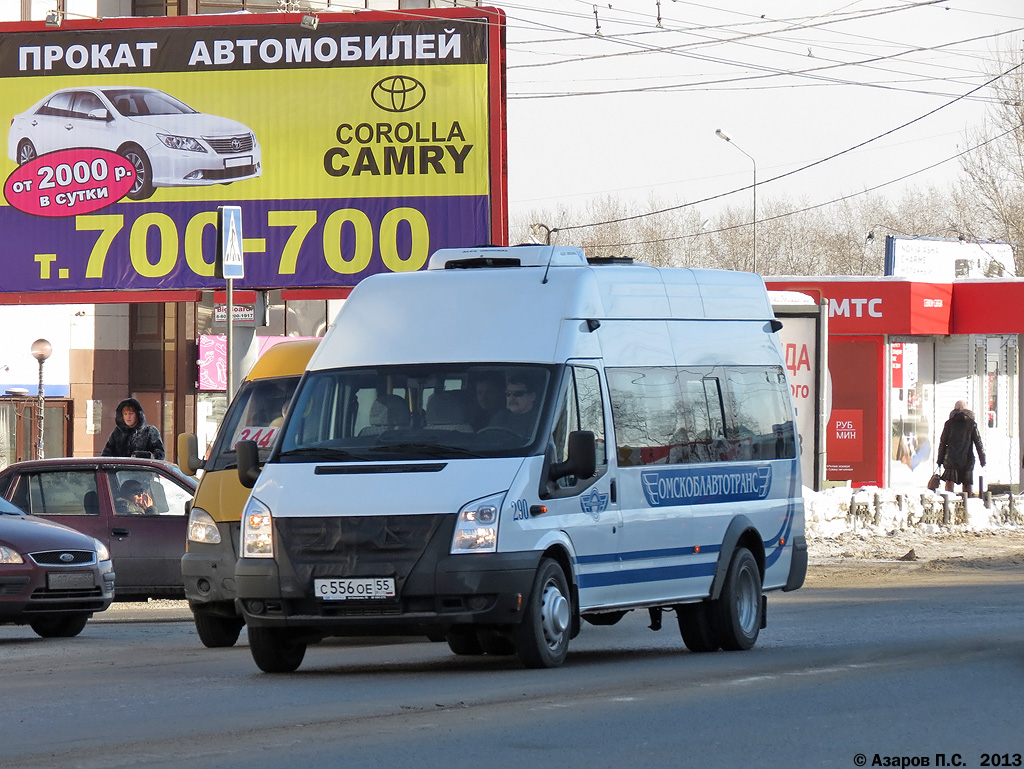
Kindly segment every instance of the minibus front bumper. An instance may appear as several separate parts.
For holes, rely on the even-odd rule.
[[[449,555],[435,560],[425,556],[405,577],[398,580],[397,598],[393,600],[331,600],[314,597],[312,579],[299,579],[288,569],[281,570],[273,559],[240,559],[236,567],[237,605],[249,625],[307,629],[313,636],[422,635],[439,638],[456,625],[507,626],[521,621],[542,553],[530,552]]]
[[[218,522],[217,527],[221,536],[221,542],[214,544],[187,542],[187,551],[181,559],[181,566],[185,595],[191,609],[195,612],[232,616],[236,614],[234,602],[236,595],[234,571],[237,560],[237,544],[240,526],[237,521],[227,522]]]

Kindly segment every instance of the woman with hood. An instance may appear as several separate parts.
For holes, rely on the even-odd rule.
[[[938,464],[946,468],[940,477],[945,483],[945,490],[952,493],[954,484],[962,484],[963,491],[970,497],[973,485],[974,451],[976,448],[980,464],[983,468],[986,463],[985,453],[973,413],[967,409],[964,401],[957,401],[952,412],[943,427],[938,448]]]
[[[165,457],[164,445],[156,427],[146,423],[145,414],[139,402],[133,398],[126,398],[118,405],[115,415],[115,425],[102,452],[102,456],[128,457],[135,456],[149,456],[162,461]]]

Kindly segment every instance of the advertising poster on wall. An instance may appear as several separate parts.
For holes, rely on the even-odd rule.
[[[346,287],[376,272],[421,269],[434,249],[503,241],[506,225],[502,16],[491,9],[450,8],[396,13],[323,14],[315,31],[300,27],[301,14],[229,15],[71,22],[52,30],[37,22],[0,25],[0,79],[8,144],[2,167],[3,292],[192,290],[223,285],[214,275],[217,206],[240,206],[244,223],[245,276],[238,288]]]
[[[882,379],[884,346],[880,337],[831,337],[829,345],[829,365],[833,390],[833,406],[827,429],[828,460],[826,477],[830,481],[852,481],[859,485],[881,485],[884,471],[880,445],[882,410]]]
[[[818,373],[820,361],[818,348],[819,336],[819,319],[812,317],[786,317],[780,333],[794,408],[796,412],[796,424],[800,445],[801,471],[804,485],[813,488],[820,488],[820,483],[823,479],[818,477],[817,457],[820,451],[819,431],[816,427],[818,419],[818,403],[824,399],[819,389]]]

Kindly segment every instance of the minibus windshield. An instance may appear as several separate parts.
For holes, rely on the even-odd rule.
[[[422,364],[309,372],[299,391],[281,443],[279,461],[368,461],[507,456],[523,456],[530,452],[537,437],[554,366],[505,363]]]
[[[247,381],[242,384],[231,403],[219,431],[206,464],[206,470],[222,470],[235,466],[237,462],[235,447],[238,441],[251,440],[257,443],[261,461],[265,461],[269,456],[274,441],[283,422],[283,417],[300,376],[289,376]]]

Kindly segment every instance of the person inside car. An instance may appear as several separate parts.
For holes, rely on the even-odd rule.
[[[526,438],[533,434],[537,418],[537,397],[539,389],[536,377],[529,372],[512,373],[508,378],[505,389],[506,408],[495,415],[487,427],[506,430]]]
[[[117,514],[125,515],[157,515],[157,511],[151,494],[139,480],[127,480],[121,486],[115,502]]]

